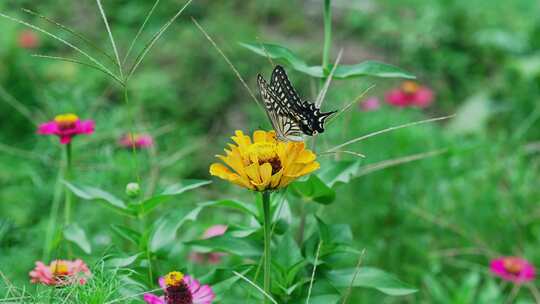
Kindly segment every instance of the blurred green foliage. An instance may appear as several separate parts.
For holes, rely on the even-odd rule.
[[[312,203],[292,204],[293,212],[304,208],[328,222],[350,224],[358,250],[366,249],[363,265],[373,265],[396,274],[400,279],[420,289],[418,294],[391,299],[367,290],[354,290],[350,303],[447,303],[497,303],[510,292],[510,288],[495,285],[488,272],[488,256],[521,255],[540,266],[539,238],[540,122],[540,4],[532,0],[480,0],[427,0],[335,1],[334,6],[334,57],[343,46],[343,63],[351,64],[366,60],[379,60],[404,68],[436,92],[436,102],[426,111],[385,107],[373,112],[361,112],[356,105],[329,126],[318,146],[320,152],[359,135],[431,116],[459,113],[454,122],[419,126],[381,135],[346,148],[366,155],[360,166],[447,147],[445,154],[364,175],[339,188],[334,203],[324,206]],[[227,65],[190,20],[191,15],[212,35],[254,91],[256,73],[269,74],[271,67],[267,60],[241,47],[237,42],[262,40],[287,46],[309,62],[320,63],[322,38],[321,1],[194,1],[183,16],[160,39],[130,83],[130,105],[122,102],[122,90],[95,70],[72,64],[31,57],[33,53],[72,56],[73,52],[40,33],[38,49],[22,49],[17,42],[24,27],[0,18],[0,121],[0,270],[16,284],[27,285],[27,273],[41,256],[51,203],[62,194],[58,172],[63,154],[56,139],[35,135],[36,125],[66,111],[97,121],[95,135],[76,138],[74,146],[75,182],[97,186],[120,196],[126,184],[136,180],[135,171],[141,172],[143,192],[148,196],[184,178],[208,179],[208,166],[235,129],[269,128],[269,123]],[[20,11],[20,7],[29,8],[80,31],[110,52],[110,45],[94,1],[65,2],[9,0],[0,2],[0,12],[30,21],[71,40],[69,33],[61,33],[45,22]],[[109,252],[114,235],[109,224],[118,224],[119,218],[103,205],[81,200],[76,203],[76,220],[88,233],[93,252]],[[154,1],[104,1],[120,51],[125,52]],[[396,80],[363,78],[333,82],[323,108],[338,109],[349,103],[371,84],[377,84],[368,94],[383,97],[386,90],[399,84]],[[194,194],[188,193],[160,209],[165,213],[194,206],[202,200],[233,198],[254,200],[244,192],[219,182]],[[248,224],[238,212],[221,210],[203,212],[195,225],[184,225],[181,240],[194,240],[211,224]],[[117,137],[133,129],[154,134],[157,143],[154,149],[137,153],[135,169],[131,152],[117,146]],[[161,1],[135,51],[183,4],[177,1]],[[171,267],[184,267],[189,248],[179,243],[156,269],[164,273]],[[302,95],[314,100],[316,83],[298,72],[289,72]],[[335,161],[359,160],[353,156],[344,154],[320,157],[323,165]],[[76,252],[91,264],[102,257]],[[209,272],[204,266],[188,270],[198,276]],[[525,289],[517,297],[528,304],[532,299]],[[316,224],[308,219],[307,231],[312,231]]]

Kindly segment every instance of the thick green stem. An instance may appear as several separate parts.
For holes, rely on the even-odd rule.
[[[62,196],[63,187],[62,186],[62,180],[64,179],[65,169],[62,165],[60,165],[57,179],[53,196],[51,209],[50,211],[49,220],[46,233],[44,246],[42,260],[47,262],[51,256],[53,239],[55,234],[57,230],[56,226],[60,208]]]
[[[323,52],[322,65],[324,70],[328,72],[330,71],[329,60],[330,53],[331,49],[332,23],[331,0],[324,0],[323,19],[324,17],[324,41]]]
[[[65,194],[64,217],[64,227],[67,227],[71,222],[71,217],[72,199],[71,192],[66,185],[65,188]],[[67,182],[71,181],[71,177],[72,155],[72,146],[70,142],[66,146],[66,164],[64,178]],[[68,242],[68,257],[71,258],[72,252],[70,244]]]
[[[270,194],[269,190],[262,193],[263,212],[263,216],[264,220],[263,224],[264,234],[264,291],[270,296],[270,292],[271,260],[271,223],[270,200]],[[264,303],[270,303],[266,296]]]

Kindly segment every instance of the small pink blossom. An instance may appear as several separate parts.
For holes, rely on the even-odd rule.
[[[81,259],[77,259],[73,261],[65,260],[53,260],[49,266],[40,261],[36,262],[36,266],[29,274],[32,283],[39,283],[47,285],[67,285],[76,282],[80,284],[85,284],[91,273],[86,264]]]
[[[370,97],[362,102],[360,105],[361,109],[364,111],[371,111],[376,110],[380,108],[380,103],[379,98],[375,97]]]
[[[81,121],[78,116],[74,114],[69,113],[67,114],[56,115],[55,120],[40,124],[38,130],[38,134],[45,135],[55,135],[59,137],[61,144],[69,144],[74,136],[81,134],[92,134],[94,131],[94,121],[91,120]]]
[[[202,304],[211,304],[215,298],[215,294],[209,285],[203,285],[197,280],[188,275],[183,276],[180,272],[183,277],[178,284],[166,284],[166,280],[164,277],[160,277],[158,281],[165,294],[163,297],[148,293],[144,294],[143,298],[146,303],[151,304],[181,304],[185,303]],[[167,301],[164,299],[166,298],[170,299]]]
[[[154,141],[151,135],[147,134],[135,134],[130,133],[123,135],[119,140],[119,145],[125,148],[131,149],[133,146],[138,149],[142,149],[151,147],[153,145]]]
[[[386,95],[386,101],[390,104],[394,106],[401,107],[408,107],[410,106],[422,108],[428,107],[434,100],[434,92],[427,87],[419,85],[417,83],[410,81],[405,81],[399,88],[389,91]]]
[[[202,264],[206,263],[213,264],[218,264],[221,262],[221,258],[226,254],[220,252],[202,253],[196,252],[192,252],[189,257],[191,261]],[[208,228],[204,233],[202,237],[204,239],[206,239],[222,235],[226,232],[228,227],[225,225],[215,225]]]
[[[503,257],[492,260],[490,264],[490,269],[493,274],[500,277],[505,280],[517,283],[529,282],[535,279],[535,270],[534,266],[524,259],[517,257],[508,256],[510,257]]]
[[[18,37],[18,41],[19,47],[27,49],[34,49],[38,47],[40,42],[39,40],[39,36],[34,32],[30,30],[24,30],[19,33]]]

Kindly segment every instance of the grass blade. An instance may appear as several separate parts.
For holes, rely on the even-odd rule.
[[[150,51],[156,42],[161,36],[168,28],[182,13],[189,5],[193,0],[188,0],[180,10],[167,22],[156,32],[150,41],[146,44],[145,48],[141,51],[137,57],[126,78],[126,82],[133,74],[149,51]]]
[[[111,42],[116,59],[118,67],[119,70],[120,78],[123,78],[122,66],[116,44],[105,13],[100,0],[96,0],[100,13],[102,17],[109,37]]]
[[[258,105],[262,108],[262,106],[240,74],[233,64],[210,36],[194,18],[191,19],[196,26],[210,42],[213,46],[224,59],[231,68],[244,87],[245,87],[249,94],[256,103]]]
[[[160,1],[161,0],[156,0],[153,6],[145,18],[137,33],[131,43],[130,46],[127,51],[123,60],[123,64],[125,64],[134,47],[136,43],[136,42],[142,33],[148,21],[149,20]]]
[[[51,24],[56,26],[61,29],[69,33],[86,43],[95,50],[99,52],[109,59],[112,63],[116,64],[114,58],[105,51],[97,46],[92,41],[81,34],[66,26],[58,22],[36,12],[26,8],[22,8],[23,11],[29,14],[40,18]]]
[[[108,75],[115,75],[101,63],[89,54],[78,47],[67,41],[39,27],[19,19],[0,13],[0,17],[2,17],[15,22],[26,26],[42,33],[62,43],[76,51],[81,54],[87,58],[102,69],[107,72]]]
[[[311,276],[310,283],[308,291],[308,295],[306,299],[306,304],[309,304],[309,301],[311,296],[314,279],[317,267],[317,263],[319,258],[320,252],[322,245],[323,241],[321,240],[318,245],[314,262],[314,265],[313,270]]]
[[[449,150],[445,149],[436,150],[422,153],[420,153],[411,155],[394,159],[387,160],[367,165],[361,168],[356,176],[357,177],[369,174],[386,168],[395,166],[435,156],[446,153]]]
[[[360,101],[371,89],[375,87],[375,85],[371,85],[365,90],[356,98],[351,102],[344,107],[337,113],[336,114],[331,116],[327,122],[326,125],[328,126],[332,122],[339,116],[349,109],[350,109],[350,107]]]
[[[355,138],[328,150],[327,152],[333,152],[351,144],[358,142],[371,137],[388,132],[400,129],[417,125],[429,123],[433,122],[447,119],[455,117],[455,114],[451,115],[440,117],[424,120],[409,123],[391,127],[371,133]]]
[[[246,277],[239,273],[235,271],[233,271],[234,274],[244,280],[249,284],[253,286],[256,289],[262,294],[269,299],[272,303],[277,304],[278,304],[274,299],[261,288],[258,286],[253,282]]]
[[[316,99],[315,104],[318,108],[320,108],[325,97],[337,67],[338,67],[343,51],[343,49],[341,49],[338,55],[330,73],[322,89]]]
[[[98,66],[85,62],[74,59],[56,56],[43,55],[39,54],[33,54],[32,57],[42,58],[47,59],[56,60],[74,63],[93,68],[94,69],[98,70],[106,74],[111,77],[122,85],[124,85],[123,81],[115,75],[111,73],[107,70],[105,70]]]
[[[346,304],[351,293],[354,282],[360,270],[360,267],[362,263],[364,255],[365,255],[365,248],[360,254],[356,267],[356,270],[354,274],[350,284],[347,290],[343,300],[342,304]]]
[[[34,120],[32,116],[31,112],[23,103],[19,101],[5,90],[1,85],[0,88],[0,98],[4,100],[4,102],[5,102],[16,110],[23,116],[28,119],[29,122],[36,126],[37,126],[37,124]]]

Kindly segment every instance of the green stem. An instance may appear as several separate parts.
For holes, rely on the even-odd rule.
[[[52,202],[46,234],[44,247],[43,252],[42,261],[49,261],[51,255],[53,243],[54,236],[57,230],[56,225],[60,207],[63,187],[62,186],[62,181],[64,178],[64,172],[65,168],[61,165],[60,165],[57,179],[53,196]]]
[[[270,200],[270,191],[265,191],[262,195],[263,210],[263,214],[264,244],[264,291],[270,296],[270,286],[271,264],[271,223]],[[264,303],[270,303],[268,299],[265,297]]]
[[[64,227],[66,227],[70,224],[71,220],[71,216],[72,200],[71,192],[66,185],[65,188],[65,195],[64,218]],[[66,164],[64,178],[67,182],[71,181],[72,154],[72,146],[70,142],[66,146]],[[68,242],[68,257],[71,258],[72,252],[70,244]]]
[[[131,130],[129,136],[131,136],[133,160],[133,167],[136,174],[137,182],[137,183],[141,184],[140,172],[139,171],[137,155],[137,150],[134,139],[135,133],[134,134],[135,128],[135,119],[133,114],[130,114],[131,126]],[[131,113],[129,107],[129,106],[128,83],[126,82],[124,86],[124,98],[126,105],[128,108],[128,113]]]
[[[330,72],[329,62],[329,58],[331,49],[332,23],[331,0],[324,0],[323,19],[324,17],[324,40],[323,53],[322,64],[323,68],[326,72]]]

